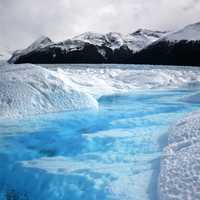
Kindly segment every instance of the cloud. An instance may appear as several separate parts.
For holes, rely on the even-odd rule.
[[[190,0],[186,5],[184,8],[184,10],[187,10],[185,11],[189,10],[194,9],[200,5],[200,1],[198,0]]]
[[[138,28],[162,29],[171,30],[182,27],[184,25],[198,21],[200,16],[200,0],[115,0],[0,0],[0,46],[7,46],[12,49],[23,48],[42,35],[47,35],[56,41],[63,40],[67,38],[86,31],[103,32],[115,31],[127,33],[132,32]]]

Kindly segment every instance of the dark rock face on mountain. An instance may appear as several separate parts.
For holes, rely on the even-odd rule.
[[[141,64],[151,64],[174,65],[183,65],[196,66],[200,66],[200,23],[196,23],[188,26],[176,32],[169,34],[161,39],[153,43],[147,47],[136,53],[129,58],[126,62],[130,63]]]
[[[79,49],[67,52],[66,50],[58,46],[48,46],[39,50],[39,51],[36,50],[20,56],[15,62],[16,64],[23,63],[31,63],[35,64],[39,63],[43,64],[48,63],[95,63],[104,63],[111,54],[112,56],[112,51],[108,48],[107,47],[103,47],[98,49],[96,46],[89,44],[84,44],[84,46]],[[104,54],[98,52],[102,50]]]
[[[135,62],[133,63],[137,64],[150,64],[171,65],[181,65],[196,66],[200,66],[200,41],[192,41],[182,40],[178,42],[162,41],[151,45],[137,53],[131,56],[126,62],[129,63]]]
[[[126,59],[127,60],[133,55],[133,51],[129,49],[126,45],[124,45],[119,48],[114,50],[113,54],[113,58],[110,63],[119,63],[124,64],[126,63]]]
[[[88,32],[83,34],[59,43],[54,43],[47,37],[43,37],[39,39],[27,48],[21,51],[16,51],[8,62],[17,64],[22,63],[32,63],[36,64],[45,63],[47,64],[52,63],[124,63],[133,53],[138,51],[155,41],[165,34],[165,32],[152,31],[141,29],[134,33],[126,35],[123,35],[119,33],[112,33],[104,34],[92,33]]]

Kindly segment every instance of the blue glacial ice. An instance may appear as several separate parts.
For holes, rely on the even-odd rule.
[[[172,190],[168,187],[180,179],[166,178],[175,176],[169,168],[179,166],[183,175],[185,168],[181,164],[185,157],[190,161],[198,155],[196,137],[199,127],[193,132],[188,132],[186,120],[180,122],[171,129],[173,134],[169,133],[169,145],[167,142],[169,125],[187,113],[199,108],[198,101],[192,102],[187,99],[197,93],[200,80],[200,72],[189,69],[179,70],[169,69],[143,68],[139,70],[135,67],[126,68],[86,67],[72,67],[50,70],[29,64],[25,65],[11,65],[1,68],[0,105],[2,112],[0,122],[0,200],[85,200],[157,200],[158,193],[164,199],[173,196],[177,189]],[[167,144],[162,161],[160,177],[160,160],[163,150]],[[189,128],[194,122],[199,123],[189,116]],[[194,138],[194,145],[184,148],[192,141],[188,138]],[[196,163],[192,172],[199,172]],[[194,151],[194,156],[188,157]],[[169,155],[175,152],[174,157]],[[176,167],[173,171],[178,171]],[[172,167],[171,163],[175,163]]]
[[[179,100],[190,92],[186,90],[179,90],[175,91],[167,90],[166,91],[140,92],[124,95],[110,95],[101,97],[98,101],[99,105],[99,112],[75,111],[36,116],[28,119],[21,119],[10,121],[2,121],[0,128],[1,133],[0,142],[0,190],[0,200],[15,199],[41,200],[46,199],[52,200],[63,199],[78,200],[82,199],[89,200],[99,199],[106,200],[119,200],[123,199],[128,200],[153,200],[157,198],[157,181],[159,170],[160,157],[163,148],[166,144],[166,132],[170,123],[179,118],[185,113],[198,108],[196,104],[192,105]]]

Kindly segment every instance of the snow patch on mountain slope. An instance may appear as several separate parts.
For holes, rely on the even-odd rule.
[[[192,41],[200,41],[200,23],[197,23],[189,25],[178,31],[174,32],[170,34],[163,38],[166,40],[170,41],[175,42],[183,40]]]
[[[28,52],[30,52],[39,48],[42,48],[48,45],[53,43],[50,38],[49,38],[45,36],[42,36],[33,43],[25,50]]]
[[[78,40],[86,42],[95,45],[102,46],[106,46],[112,49],[113,50],[118,49],[124,45],[128,46],[128,48],[134,52],[140,50],[162,37],[167,33],[165,32],[153,31],[145,29],[140,29],[130,34],[123,34],[115,32],[105,33],[107,34],[102,34],[91,32],[87,32],[73,38],[71,39],[74,40]]]
[[[9,52],[10,51],[5,48],[1,47],[0,50],[0,61],[5,60],[5,61],[9,59],[11,57],[11,53]]]
[[[189,114],[189,115],[183,119],[179,120],[169,131],[169,145],[165,148],[163,158],[161,162],[161,168],[159,184],[160,184],[160,199],[164,200],[177,199],[175,200],[189,199],[196,200],[200,199],[199,187],[200,183],[200,173],[199,175],[200,167],[200,114],[200,111]]]
[[[82,50],[84,47],[85,43],[82,41],[78,40],[74,40],[68,39],[69,40],[65,40],[65,41],[53,44],[53,47],[57,47],[63,50],[64,51],[68,52],[78,50]]]
[[[98,107],[98,103],[94,98],[87,94],[81,92],[77,89],[73,87],[73,83],[72,83],[66,78],[65,83],[59,79],[56,72],[53,72],[45,69],[38,66],[27,64],[22,65],[4,65],[0,67],[0,109],[1,113],[0,117],[1,119],[8,118],[14,118],[23,117],[27,116],[53,112],[59,112],[73,110],[89,109],[96,110]]]
[[[103,34],[91,32],[87,32],[82,34],[74,37],[72,40],[78,40],[86,42],[94,45],[101,46],[105,46],[109,47],[114,50],[115,49],[119,48],[124,44],[124,40],[122,34],[114,32],[106,33],[108,34]]]
[[[168,33],[164,31],[163,32],[159,31],[153,31],[146,29],[140,29],[131,34],[125,35],[124,38],[125,43],[128,47],[130,49],[134,52],[140,51],[141,50],[149,45],[154,42],[165,36]]]
[[[97,45],[101,46],[105,44],[106,40],[107,39],[105,35],[103,34],[92,32],[88,32],[84,33],[80,35],[73,37],[72,40],[78,40],[89,43],[96,45]]]

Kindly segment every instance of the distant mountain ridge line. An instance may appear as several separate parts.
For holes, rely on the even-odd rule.
[[[187,26],[180,30],[173,32],[157,31],[153,31],[145,29],[140,29],[132,34],[124,34],[113,32],[105,34],[87,32],[62,42],[54,43],[49,37],[42,37],[25,49],[20,51],[16,51],[8,62],[17,64],[20,63],[48,64],[61,63],[113,63],[147,64],[180,65],[195,65],[200,66],[200,23],[196,23]]]

